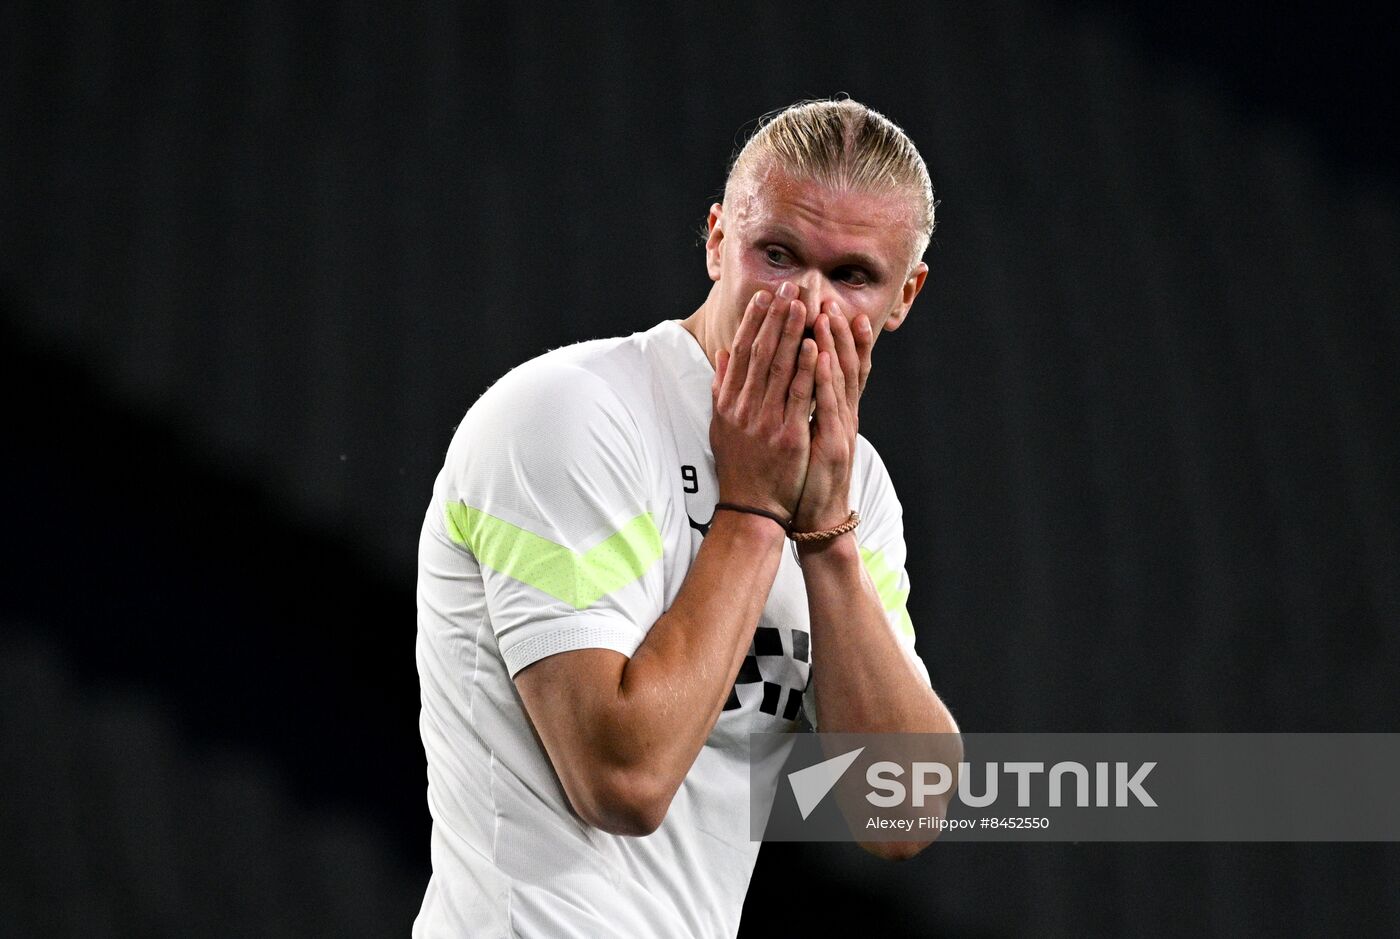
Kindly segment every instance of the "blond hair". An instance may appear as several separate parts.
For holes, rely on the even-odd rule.
[[[903,130],[878,111],[849,98],[803,101],[765,116],[732,160],[725,187],[726,201],[735,179],[758,178],[749,175],[770,160],[797,176],[840,190],[862,189],[875,192],[908,191],[915,202],[911,224],[915,234],[913,264],[923,256],[935,226],[936,199],[924,160]]]

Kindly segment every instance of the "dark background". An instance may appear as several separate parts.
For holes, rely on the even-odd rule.
[[[1303,17],[1243,4],[1016,3],[534,8],[54,3],[0,6],[0,379],[5,394],[0,684],[0,932],[29,936],[406,935],[428,877],[428,825],[413,653],[415,544],[434,477],[455,424],[476,396],[510,367],[550,347],[689,315],[708,289],[695,233],[743,129],[760,114],[797,99],[845,92],[891,115],[923,150],[941,201],[928,284],[904,330],[881,344],[861,428],[883,453],[905,505],[914,623],[936,686],[964,728],[988,731],[1400,731],[1400,433],[1400,180],[1393,11],[1333,4]],[[861,935],[1384,934],[1400,924],[1400,853],[1393,845],[947,845],[895,867],[844,846],[766,846],[746,905],[744,936],[857,924]]]

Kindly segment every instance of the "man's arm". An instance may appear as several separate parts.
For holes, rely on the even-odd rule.
[[[822,733],[958,733],[955,721],[890,627],[882,604],[863,566],[853,532],[816,546],[799,548],[809,607],[814,675],[813,686]],[[890,841],[861,843],[863,848],[879,856],[899,860],[914,856],[931,842]],[[961,758],[961,746],[950,739],[950,752],[940,760],[955,767]],[[937,805],[936,812],[945,813],[952,789]]]
[[[821,732],[849,733],[958,733],[955,721],[892,631],[875,587],[865,571],[854,531],[826,541],[798,543],[809,608],[816,703]],[[849,325],[837,309],[818,316],[815,331],[820,356],[816,371],[816,407],[811,464],[798,515],[799,530],[819,530],[840,525],[849,513],[850,477],[854,460],[859,397],[868,374],[873,337],[868,319],[862,315]],[[917,853],[930,842],[863,842],[862,847],[885,858],[904,859]],[[960,743],[950,757],[954,765],[961,757]],[[946,810],[946,796],[939,810]]]
[[[655,830],[714,725],[750,641],[779,564],[784,533],[773,521],[754,515],[720,511],[715,518],[674,605],[658,619],[631,659],[608,649],[581,649],[547,657],[521,671],[515,678],[529,716],[577,814],[589,824],[614,834],[645,835]]]
[[[527,712],[576,812],[585,822],[615,834],[642,835],[655,830],[717,720],[749,644],[779,567],[785,532],[773,520],[747,513],[722,511],[717,514],[673,605],[657,620],[630,659],[610,649],[584,649],[556,654],[526,667],[515,679]],[[748,505],[791,517],[805,477],[809,444],[807,422],[817,354],[814,342],[801,339],[806,310],[789,288],[776,297],[761,290],[749,304],[729,355],[721,351],[712,392],[715,406],[710,435],[719,479],[719,501]]]

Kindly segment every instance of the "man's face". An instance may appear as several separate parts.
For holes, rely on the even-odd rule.
[[[710,232],[706,247],[708,272],[720,291],[716,337],[726,348],[734,336],[747,303],[759,288],[775,292],[785,280],[796,284],[807,310],[808,336],[819,312],[837,313],[852,323],[862,314],[868,317],[875,336],[899,327],[927,276],[926,264],[912,264],[914,195],[904,192],[841,191],[794,176],[778,166],[754,171],[734,186],[726,206],[713,205],[709,217]]]

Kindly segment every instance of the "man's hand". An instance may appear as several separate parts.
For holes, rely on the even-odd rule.
[[[812,684],[822,731],[838,733],[946,733],[956,763],[962,752],[956,724],[892,629],[879,594],[864,566],[855,537],[842,537],[816,543],[799,543],[811,632]],[[819,356],[815,380],[816,413],[813,420],[810,461],[794,527],[803,532],[835,527],[849,518],[851,476],[856,445],[859,400],[869,374],[873,329],[863,313],[849,323],[835,303],[828,303],[814,323]],[[862,842],[862,847],[882,857],[901,860],[919,852],[928,842]]]
[[[710,436],[718,476],[719,500],[765,509],[788,519],[793,517],[806,479],[811,440],[808,422],[818,360],[817,343],[802,336],[807,313],[794,284],[784,283],[775,296],[761,289],[751,298],[729,351],[719,350],[712,391],[713,409]]]
[[[816,411],[811,426],[811,449],[805,482],[795,518],[795,530],[814,531],[834,527],[846,521],[851,510],[849,495],[858,424],[859,400],[870,371],[873,331],[868,317],[862,314],[849,324],[836,304],[831,301],[817,317],[814,328],[816,345],[819,354],[815,370]]]
[[[515,678],[525,709],[576,813],[586,823],[613,834],[646,836],[657,828],[718,719],[753,636],[782,559],[784,535],[767,520],[748,513],[726,512],[715,517],[672,605],[653,623],[631,658],[610,649],[582,648],[547,656],[519,672]],[[784,284],[775,295],[761,290],[750,300],[730,351],[718,352],[710,433],[719,483],[718,498],[791,518],[803,489],[811,443],[809,424],[818,354],[815,340],[802,338],[807,313],[794,284]]]

